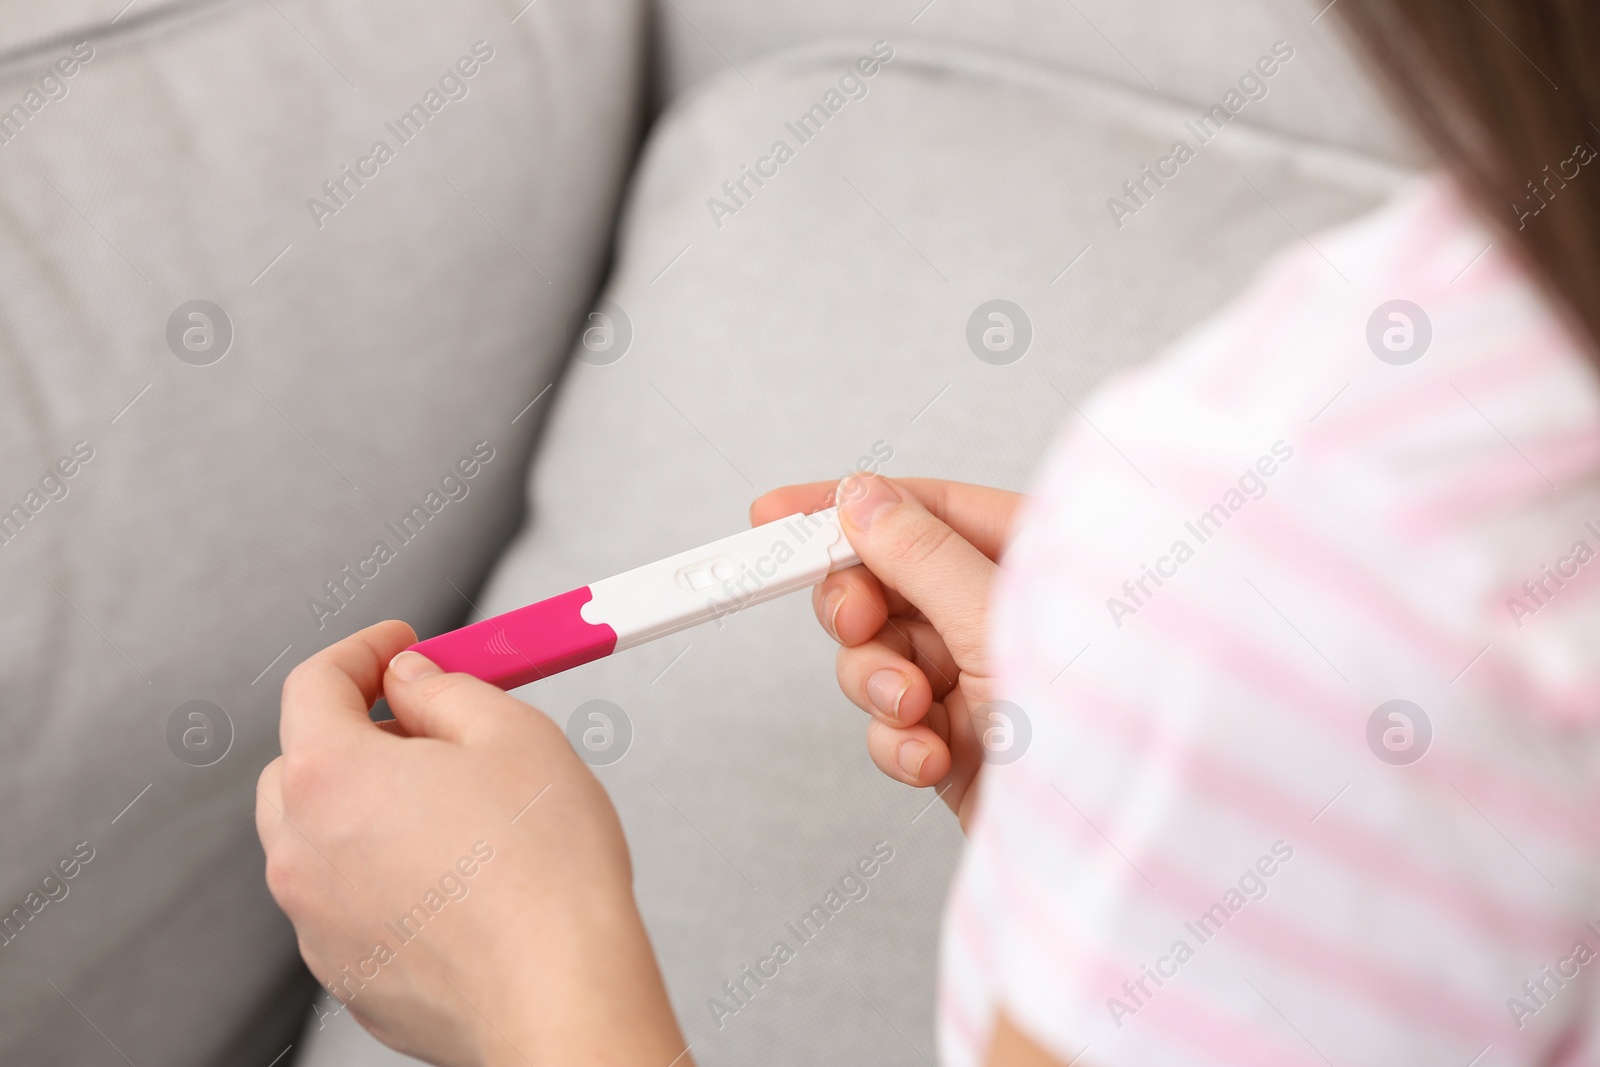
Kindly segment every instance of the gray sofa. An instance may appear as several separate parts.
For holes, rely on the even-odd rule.
[[[759,490],[866,466],[1020,487],[1081,395],[1219,309],[1273,251],[1381,201],[1418,161],[1338,47],[1332,19],[1298,3],[958,2],[528,0],[330,4],[301,0],[0,3],[0,676],[7,742],[0,750],[0,1063],[354,1065],[404,1062],[322,1004],[264,887],[251,817],[258,769],[276,753],[276,690],[289,665],[335,638],[388,616],[433,632],[571,587],[737,529]],[[597,699],[630,724],[628,748],[597,767],[629,830],[642,906],[699,1063],[916,1063],[930,1061],[938,915],[961,838],[944,810],[875,774],[861,746],[863,719],[833,688],[831,650],[800,597],[529,685],[519,695],[562,722]],[[730,1002],[723,986],[874,847],[893,851],[869,889],[749,1003]],[[1000,353],[969,343],[969,322],[991,300],[1010,301],[1027,324]]]

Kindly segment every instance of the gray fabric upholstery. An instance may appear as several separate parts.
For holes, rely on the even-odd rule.
[[[99,0],[53,0],[49,3],[32,3],[25,0],[8,0],[0,5],[0,53],[9,57],[42,48],[50,50],[58,41],[80,39],[90,30],[100,39],[126,31],[143,23],[166,22],[172,14],[183,10],[214,6],[213,0],[148,0],[144,3],[107,5]]]
[[[794,52],[723,74],[679,100],[655,129],[631,193],[606,301],[631,324],[631,346],[619,360],[572,363],[529,483],[530,518],[478,604],[494,614],[742,528],[751,497],[782,482],[839,477],[865,458],[892,475],[928,474],[1022,488],[1043,450],[1089,387],[1164,345],[1220,307],[1274,250],[1377,203],[1398,175],[1359,156],[1239,125],[1228,127],[1118,229],[1105,204],[1124,181],[1168,151],[1196,111],[1134,90],[955,46],[907,44],[804,145],[785,127],[826,95],[871,39]],[[931,1059],[937,919],[961,839],[953,820],[930,796],[889,783],[870,766],[862,742],[865,720],[835,689],[831,649],[803,597],[789,598],[524,688],[518,694],[562,722],[589,699],[612,700],[632,721],[632,749],[598,773],[619,806],[634,851],[638,894],[699,1064],[920,1064]],[[994,297],[1016,302],[1032,322],[1032,347],[1010,366],[979,361],[966,340],[969,316]],[[850,904],[803,948],[785,930],[881,840],[894,850],[863,900]],[[737,1013],[717,1019],[709,1001],[781,938],[798,954]],[[795,154],[719,226],[706,202],[783,138]],[[1294,60],[1275,75],[1274,91],[1312,93],[1319,72]],[[348,1032],[305,1060],[318,1066],[356,1062]]]
[[[3,0],[0,20],[0,216],[0,525],[0,701],[7,739],[0,749],[0,914],[26,908],[0,945],[0,1063],[13,1064],[267,1065],[294,1039],[308,1003],[291,931],[266,894],[252,820],[257,772],[276,751],[277,689],[290,665],[332,639],[387,616],[439,629],[463,615],[471,591],[517,522],[526,460],[548,402],[518,414],[551,381],[566,351],[573,315],[593,296],[637,134],[643,19],[632,0],[545,0],[521,16],[514,0],[329,3],[253,0],[131,12],[111,29],[75,28],[68,18],[110,19],[121,5]],[[174,710],[194,699],[219,705],[233,725],[231,748],[212,766],[187,765],[168,744]],[[232,346],[218,363],[169,341],[169,317],[197,297],[221,306],[232,326]],[[394,152],[319,229],[306,202],[382,138]],[[338,602],[324,588],[389,540],[396,556]],[[494,55],[445,88],[436,112],[426,94],[481,40]],[[433,490],[440,507],[406,544],[389,529]],[[63,81],[44,81],[53,63],[86,38],[94,55]],[[481,440],[495,453],[470,481],[441,482]],[[387,127],[420,100],[428,117],[404,144]],[[203,346],[205,325],[182,316],[174,335]],[[76,876],[44,880],[64,860]],[[176,735],[205,725],[181,715]]]
[[[750,61],[782,48],[843,34],[867,35],[895,42],[924,39],[970,43],[1055,65],[1189,104],[1212,105],[1275,40],[1288,40],[1301,55],[1302,78],[1282,87],[1250,117],[1254,123],[1288,133],[1350,147],[1403,163],[1417,160],[1421,149],[1386,112],[1344,45],[1330,0],[1228,0],[1224,2],[1161,2],[1157,0],[849,0],[656,0],[657,93],[667,100],[711,74],[736,68],[746,89],[756,94],[766,87],[747,70]]]

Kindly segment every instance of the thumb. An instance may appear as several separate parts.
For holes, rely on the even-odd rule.
[[[915,496],[884,477],[860,473],[844,478],[837,490],[843,532],[869,571],[887,586],[899,592],[931,622],[962,669],[982,671],[986,635],[986,615],[990,589],[997,570],[996,564],[929,510]]]
[[[528,711],[525,706],[496,687],[466,674],[445,672],[421,653],[405,649],[390,661],[384,677],[384,694],[397,721],[409,735],[462,743],[508,714]]]

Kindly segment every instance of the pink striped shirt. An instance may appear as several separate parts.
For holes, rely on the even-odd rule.
[[[1283,253],[1231,308],[1154,363],[1110,384],[1068,428],[1037,482],[995,594],[993,649],[1012,712],[1005,733],[1018,748],[985,768],[978,815],[946,915],[940,994],[941,1055],[953,1067],[981,1064],[999,1010],[1061,1060],[1081,1067],[1600,1064],[1600,621],[1600,394],[1582,350],[1536,290],[1443,180],[1419,182],[1381,212]]]

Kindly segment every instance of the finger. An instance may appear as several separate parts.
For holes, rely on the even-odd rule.
[[[902,592],[939,631],[957,664],[968,670],[981,670],[984,661],[985,621],[990,587],[997,570],[996,564],[926,507],[917,498],[882,476],[852,476],[839,486],[843,530],[863,562],[885,586]]]
[[[869,724],[867,734],[868,753],[874,764],[887,776],[908,785],[919,787],[933,785],[943,780],[950,768],[950,753],[944,740],[927,725],[919,724],[904,728],[895,728],[875,718]]]
[[[524,719],[531,713],[527,706],[496,687],[466,674],[444,672],[430,660],[416,651],[403,651],[392,660],[384,677],[384,691],[399,728],[412,737],[424,737],[463,743],[506,721]]]
[[[934,700],[943,700],[960,680],[961,672],[942,636],[930,621],[918,619],[899,619],[891,618],[879,635],[879,640],[885,641],[909,660],[928,680]]]
[[[416,640],[415,633],[406,623],[392,620],[366,628],[317,653],[294,668],[284,682],[280,726],[280,744],[286,753],[296,746],[329,740],[353,742],[359,737],[374,737],[368,712],[381,692],[381,678],[390,658]]]
[[[869,639],[891,622],[899,623],[914,618],[921,618],[921,612],[898,591],[888,589],[863,566],[854,566],[831,574],[813,588],[813,607],[819,621],[835,640],[845,645],[855,645]]]
[[[976,795],[975,783],[984,764],[985,748],[974,719],[974,710],[966,693],[958,692],[937,708],[942,712],[942,722],[930,723],[945,738],[951,754],[950,770],[939,787],[945,803],[961,820],[964,828],[970,815],[969,800]]]
[[[836,659],[836,675],[841,691],[857,706],[893,726],[906,727],[920,722],[934,699],[927,677],[900,650],[881,640],[874,640],[853,648],[841,648]]]
[[[857,646],[843,646],[839,654],[841,658],[852,648],[865,648],[879,643],[907,661],[928,680],[933,700],[943,700],[959,681],[961,673],[942,637],[931,623],[924,620],[890,618],[872,639]]]
[[[819,621],[835,640],[844,645],[857,645],[871,638],[881,629],[888,614],[884,590],[881,583],[864,567],[854,566],[831,574],[813,589],[813,607]]]
[[[1025,498],[1020,494],[991,487],[931,478],[897,478],[896,483],[991,560],[998,560],[1007,540],[1018,510]],[[780,487],[758,498],[751,506],[751,520],[755,524],[773,521],[798,512],[808,513],[831,506],[837,501],[839,482],[813,482]],[[844,480],[874,477],[859,471]]]
[[[837,481],[826,481],[785,486],[773,490],[757,498],[750,506],[750,520],[753,525],[760,525],[800,513],[808,514],[832,506]]]
[[[991,560],[998,561],[1006,545],[1018,511],[1026,499],[1023,494],[988,486],[929,478],[906,478],[895,482],[911,493],[923,506]]]
[[[990,559],[998,559],[1016,511],[1023,498],[1018,494],[988,487],[935,479],[911,478],[896,483],[910,491],[932,513],[943,520]],[[853,645],[871,638],[881,626],[884,617],[911,614],[916,610],[898,590],[884,588],[869,574],[853,568],[828,576],[813,597],[814,608],[825,629],[842,644]],[[815,482],[780,487],[758,498],[751,506],[751,521],[756,524],[773,521],[798,512],[809,512],[831,505],[837,497],[837,483]],[[868,594],[865,598],[849,595],[858,589]]]

